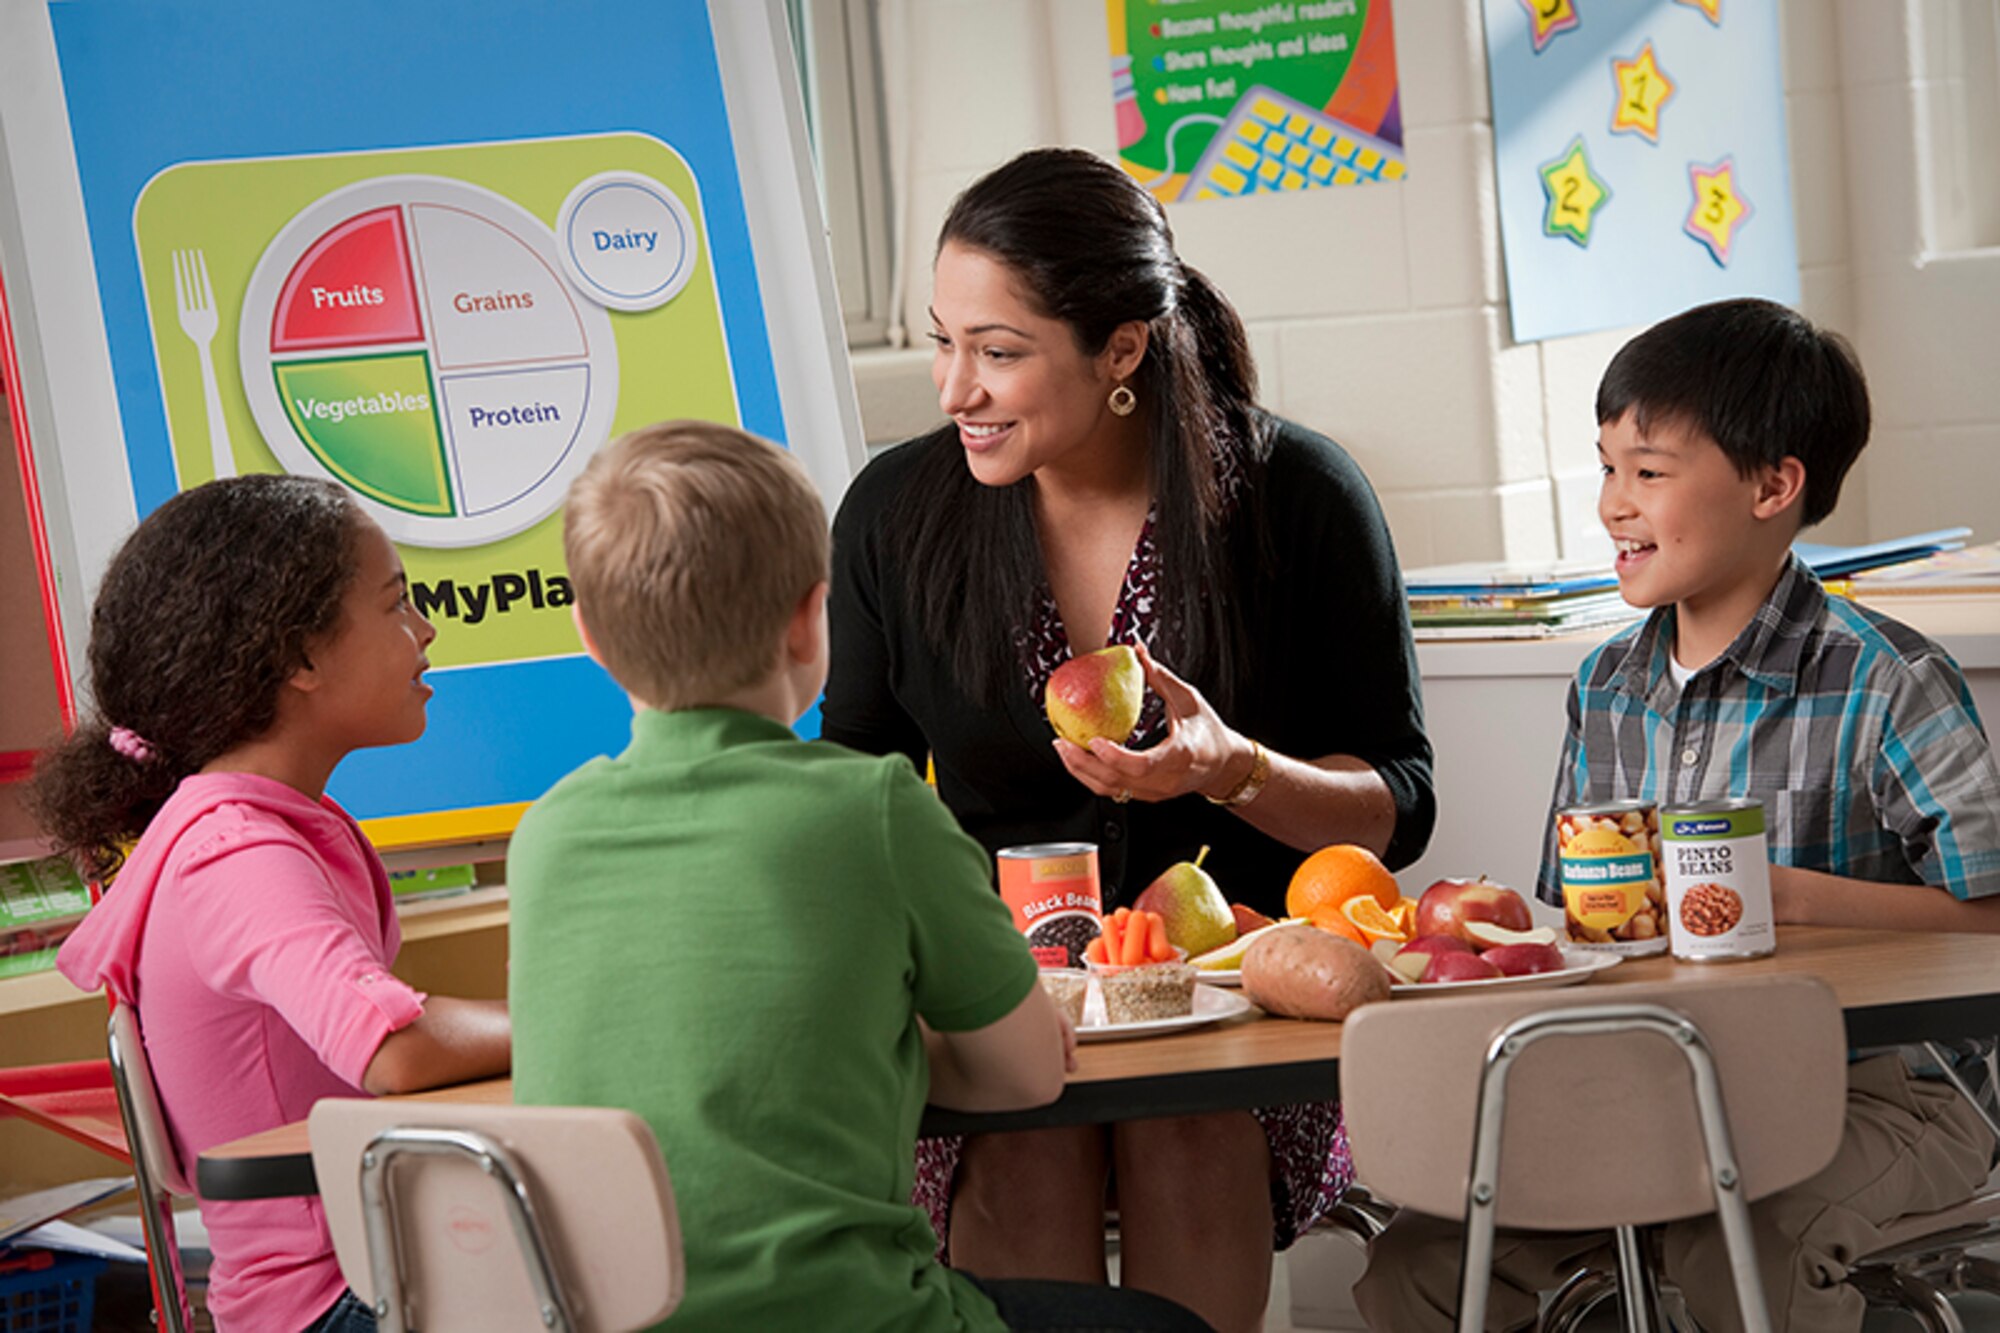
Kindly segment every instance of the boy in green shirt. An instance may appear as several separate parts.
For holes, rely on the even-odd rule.
[[[1202,1328],[1177,1308],[1140,1293],[971,1279],[936,1263],[932,1230],[910,1201],[915,1133],[926,1100],[970,1111],[1028,1108],[1059,1096],[1070,1037],[991,882],[986,858],[904,762],[798,740],[788,728],[817,698],[826,673],[827,532],[819,496],[785,451],[727,427],[682,421],[632,433],[602,451],[570,490],[564,544],[584,646],[633,698],[632,745],[566,776],[523,817],[509,854],[516,1097],[520,1102],[630,1107],[653,1125],[672,1176],[685,1237],[687,1292],[672,1329]]]

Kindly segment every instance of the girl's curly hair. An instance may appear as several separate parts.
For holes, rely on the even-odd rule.
[[[342,598],[355,573],[361,509],[344,489],[331,482],[276,475],[249,475],[205,484],[169,499],[142,522],[113,557],[96,595],[88,651],[93,708],[67,740],[40,756],[28,794],[30,807],[58,848],[91,877],[109,877],[123,861],[124,851],[183,780],[229,750],[266,732],[275,720],[281,687],[308,659],[308,646],[339,624]]]

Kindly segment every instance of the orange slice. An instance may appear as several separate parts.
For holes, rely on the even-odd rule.
[[[1365,938],[1362,942],[1366,944],[1378,940],[1406,942],[1412,938],[1414,921],[1412,914],[1403,910],[1404,903],[1400,900],[1394,910],[1387,910],[1373,896],[1361,895],[1349,899],[1341,905],[1341,912]]]
[[[1346,939],[1365,948],[1370,942],[1369,937],[1362,932],[1361,928],[1338,907],[1326,907],[1314,912],[1308,919],[1316,927]]]

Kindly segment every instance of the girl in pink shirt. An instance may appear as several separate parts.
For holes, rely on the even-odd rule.
[[[503,1002],[425,997],[390,974],[400,937],[384,867],[354,821],[323,792],[332,770],[351,750],[416,740],[426,725],[425,651],[436,631],[413,607],[395,546],[338,485],[260,474],[215,482],[175,496],[143,521],[110,563],[94,605],[88,657],[96,713],[39,764],[31,795],[46,830],[107,891],[59,953],[59,970],[83,989],[101,987],[136,1007],[174,1145],[184,1165],[213,1144],[304,1118],[317,1098],[398,1092],[497,1074],[508,1068],[509,1026]],[[200,1203],[213,1254],[208,1304],[220,1330],[372,1331],[375,1320],[344,1286],[318,1198]]]

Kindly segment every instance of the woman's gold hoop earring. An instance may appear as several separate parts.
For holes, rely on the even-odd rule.
[[[1115,387],[1109,395],[1108,404],[1110,411],[1121,417],[1128,416],[1134,411],[1137,405],[1136,395],[1128,385],[1121,383]]]

